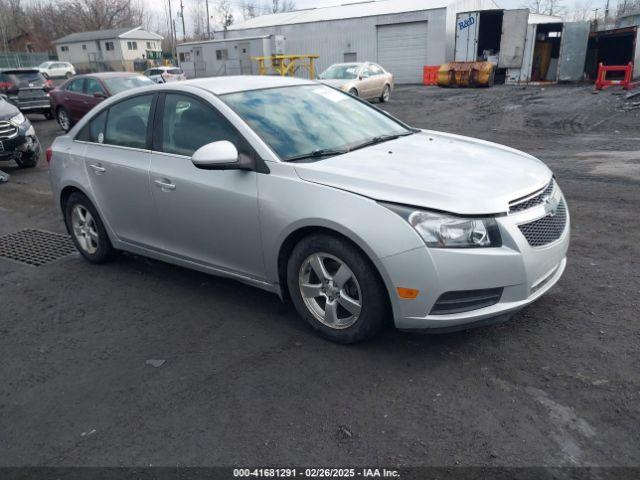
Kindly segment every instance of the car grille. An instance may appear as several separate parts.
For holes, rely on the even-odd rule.
[[[16,136],[18,131],[17,127],[10,123],[5,121],[0,121],[0,140],[10,139]]]
[[[509,207],[509,213],[517,213],[534,207],[544,203],[546,198],[552,195],[556,187],[554,179],[552,179],[546,187],[541,191],[517,200],[510,202]]]
[[[551,243],[559,239],[563,233],[565,229],[567,218],[567,211],[564,199],[561,199],[556,210],[539,219],[529,223],[523,224],[518,226],[524,236],[532,247],[540,247]]]
[[[431,315],[439,315],[460,313],[486,307],[498,303],[503,292],[503,288],[488,289],[446,292],[440,296],[432,308]]]

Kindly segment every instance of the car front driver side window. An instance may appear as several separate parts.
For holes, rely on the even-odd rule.
[[[216,141],[227,140],[231,142],[241,151],[241,140],[236,131],[223,116],[205,103],[187,95],[168,93],[165,99],[163,122],[163,140],[162,151],[169,153],[187,156],[192,156],[197,149],[205,145]]]

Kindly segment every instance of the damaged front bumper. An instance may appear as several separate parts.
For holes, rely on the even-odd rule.
[[[41,146],[34,129],[30,122],[25,122],[25,124],[20,126],[17,134],[11,138],[0,138],[0,161],[6,161],[15,160],[19,163],[24,159],[28,159],[39,158],[41,151]]]

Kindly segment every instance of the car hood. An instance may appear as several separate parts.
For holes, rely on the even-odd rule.
[[[324,84],[335,88],[340,88],[346,84],[353,81],[354,80],[344,79],[320,79],[319,81]]]
[[[0,121],[8,120],[15,116],[19,113],[19,109],[12,104],[8,102],[1,98],[0,99]]]
[[[352,192],[378,200],[460,214],[475,215],[503,213],[508,211],[509,202],[529,194],[545,186],[550,180],[552,174],[548,167],[534,157],[511,148],[489,142],[456,135],[429,131],[414,134],[315,162],[294,164],[297,174],[303,180],[333,187]]]

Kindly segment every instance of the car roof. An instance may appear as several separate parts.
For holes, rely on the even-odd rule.
[[[224,76],[195,79],[179,82],[182,85],[190,85],[198,87],[217,95],[235,92],[253,90],[282,87],[301,85],[311,85],[317,83],[311,80],[291,77],[260,75],[256,76],[248,75],[241,75],[239,76]]]

